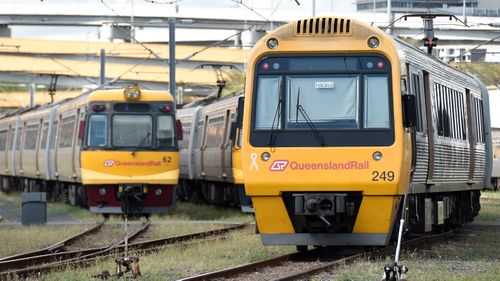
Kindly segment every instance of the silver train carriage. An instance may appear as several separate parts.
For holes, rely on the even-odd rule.
[[[188,104],[177,110],[176,117],[182,123],[183,133],[183,140],[179,141],[180,159],[179,185],[177,193],[179,198],[183,200],[191,200],[224,205],[241,206],[243,211],[251,211],[251,204],[249,198],[245,195],[244,191],[238,142],[233,140],[237,138],[234,125],[238,116],[238,106],[243,100],[243,93],[234,93],[236,94],[219,99],[210,98]]]

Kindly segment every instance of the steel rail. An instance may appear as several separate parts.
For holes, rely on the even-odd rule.
[[[202,274],[181,279],[178,281],[192,281],[211,280],[219,278],[236,279],[239,275],[251,273],[267,267],[272,267],[277,266],[285,262],[304,258],[305,254],[310,255],[316,255],[325,252],[321,249],[315,249],[302,253],[298,252],[242,265],[212,272]],[[368,252],[364,252],[338,258],[332,261],[295,273],[284,276],[279,278],[273,279],[274,281],[299,280],[317,273],[336,268],[343,265],[350,264],[362,258],[369,257],[374,257],[393,253],[395,249],[396,245],[391,245],[380,249],[376,249]],[[403,243],[401,247],[406,248],[414,246],[419,246],[435,242],[450,237],[455,232],[447,232],[442,234],[426,235],[409,240]],[[329,247],[323,249],[326,251]]]
[[[42,255],[53,253],[59,251],[70,243],[88,234],[98,231],[102,227],[106,220],[104,220],[93,227],[89,229],[83,231],[63,240],[44,248],[37,250],[23,253],[6,257],[0,258],[0,271],[2,270],[4,262],[7,261],[16,260],[24,258],[29,258]]]
[[[125,247],[124,240],[109,247],[98,248],[97,251],[85,254],[69,259],[23,268],[19,268],[3,272],[0,273],[0,279],[5,278],[8,276],[16,276],[27,277],[34,274],[39,274],[60,268],[69,267],[75,268],[80,267],[84,267],[94,263],[99,259],[109,257],[116,253],[124,252]],[[242,229],[249,224],[241,224],[220,229],[172,237],[156,239],[131,243],[128,244],[128,251],[145,251],[154,250],[167,245],[193,240],[197,240],[227,233],[236,230]],[[128,240],[132,240],[138,237],[149,225],[147,225],[130,236]],[[95,249],[84,249],[87,251],[92,251]]]
[[[95,256],[104,255],[116,248],[124,245],[125,239],[111,245],[100,247],[64,252],[54,253],[6,261],[1,264],[2,266],[0,272],[0,279],[10,275],[17,274],[23,276],[27,276],[33,269],[42,268],[47,265],[58,266],[62,266],[73,261],[84,259]],[[147,230],[151,223],[148,223],[127,237],[128,240],[134,240]]]

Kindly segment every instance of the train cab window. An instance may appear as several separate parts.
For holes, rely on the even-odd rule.
[[[148,115],[114,115],[112,119],[112,145],[116,147],[151,147],[152,143],[152,116]]]
[[[169,115],[161,115],[163,116],[158,116],[157,133],[157,146],[162,147],[172,147],[174,146],[175,134],[174,136],[175,129],[174,131],[175,126],[173,117]]]
[[[319,129],[330,128],[359,128],[358,118],[359,92],[359,75],[316,76],[312,77],[302,76],[286,76],[286,94],[287,98],[286,119],[286,125],[288,129],[303,129],[309,127],[307,119],[314,123],[314,126]]]
[[[89,119],[89,125],[87,143],[88,146],[97,147],[102,147],[107,146],[108,142],[107,140],[108,132],[108,117],[105,115],[91,115]]]
[[[257,96],[256,104],[255,125],[255,129],[259,130],[260,129],[266,130],[272,127],[277,128],[281,128],[280,115],[282,104],[279,102],[280,98],[280,94],[281,76],[263,76],[259,77],[258,84],[258,93],[264,93]]]
[[[390,128],[389,115],[387,114],[389,111],[389,97],[388,80],[387,75],[364,75],[364,80],[364,128]]]

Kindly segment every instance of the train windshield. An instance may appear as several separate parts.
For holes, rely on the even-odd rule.
[[[301,146],[300,138],[309,139],[311,130],[322,145],[349,143],[350,133],[353,137],[364,135],[375,130],[374,135],[380,135],[379,143],[390,143],[392,138],[392,116],[390,86],[390,74],[389,63],[385,58],[376,56],[362,56],[358,57],[271,57],[263,59],[257,67],[253,111],[253,144],[258,145],[266,143],[274,144],[275,139],[285,145],[291,145],[295,142]],[[265,134],[271,134],[266,139]]]
[[[115,147],[151,147],[152,143],[152,116],[148,115],[114,115],[112,119],[112,145]]]

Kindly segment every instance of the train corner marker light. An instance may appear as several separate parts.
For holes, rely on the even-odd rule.
[[[373,159],[376,161],[380,161],[382,158],[382,153],[378,151],[377,151],[373,153]]]
[[[268,48],[272,49],[276,49],[277,48],[279,44],[277,39],[273,38],[272,38],[268,40],[267,43]]]
[[[104,188],[100,188],[99,190],[99,194],[102,196],[104,196],[106,193],[106,189]]]
[[[271,157],[270,153],[266,152],[265,152],[261,154],[261,159],[264,161],[269,161]]]
[[[132,87],[127,87],[124,91],[124,95],[127,100],[137,100],[140,98],[141,94],[141,92],[138,86],[130,86]]]
[[[99,112],[105,110],[105,106],[101,104],[96,104],[92,105],[91,109],[95,112]]]
[[[162,189],[161,188],[157,188],[155,191],[155,193],[158,197],[159,196],[162,194]]]
[[[171,108],[171,106],[169,105],[163,106],[165,105],[162,105],[159,107],[160,111],[165,112],[170,112]]]
[[[379,39],[375,37],[370,37],[368,41],[368,43],[369,47],[373,48],[377,48],[379,45]]]

